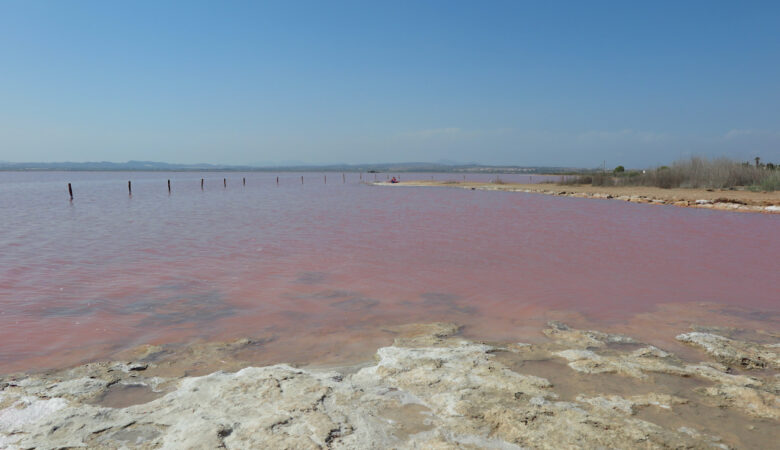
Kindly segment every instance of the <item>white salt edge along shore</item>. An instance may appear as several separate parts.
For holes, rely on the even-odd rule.
[[[750,193],[749,195],[764,198],[757,201],[734,198],[746,195],[745,191],[715,190],[706,191],[710,198],[694,198],[690,196],[703,191],[699,189],[688,189],[682,188],[663,190],[656,188],[626,187],[593,188],[578,186],[541,184],[535,185],[507,183],[502,184],[450,181],[406,181],[394,183],[384,181],[369,183],[378,186],[409,187],[452,187],[465,189],[529,193],[582,198],[620,200],[635,203],[677,206],[743,212],[780,214],[780,192],[765,193]],[[642,190],[652,193],[633,194],[628,192]],[[663,191],[663,196],[657,193]]]

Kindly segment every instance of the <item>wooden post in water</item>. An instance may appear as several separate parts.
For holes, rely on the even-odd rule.
[[[204,180],[202,177],[200,183],[201,190],[204,190]]]
[[[171,182],[169,178],[167,181],[168,191],[170,195],[171,192]]]
[[[223,178],[223,187],[226,188],[226,178]]]
[[[128,186],[129,196],[132,196],[132,192],[131,181],[128,181]]]
[[[305,177],[301,176],[301,183],[303,186],[304,182],[304,178]]]
[[[324,184],[327,184],[327,177],[328,176],[324,175]]]
[[[276,179],[276,183],[278,186],[279,182],[279,178],[277,175]]]
[[[362,181],[362,171],[359,176],[359,180]]]
[[[68,183],[68,189],[69,195],[71,202],[73,199],[73,193],[71,183]]]
[[[374,181],[377,181],[377,175],[375,172],[374,177]]]
[[[243,186],[247,185],[246,184],[246,180],[245,177],[242,178]]]
[[[345,175],[343,172],[342,175],[343,183],[345,183]]]

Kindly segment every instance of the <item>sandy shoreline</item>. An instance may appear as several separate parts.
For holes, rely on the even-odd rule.
[[[780,400],[778,389],[780,359],[778,335],[771,333],[748,339],[732,328],[693,326],[675,339],[696,351],[693,362],[627,335],[572,328],[557,321],[538,331],[546,338],[540,343],[487,343],[463,338],[457,325],[445,323],[413,324],[396,327],[393,345],[378,349],[374,361],[348,367],[304,368],[281,364],[263,367],[240,367],[240,354],[262,344],[247,339],[183,348],[141,347],[121,361],[92,363],[68,369],[36,374],[8,375],[0,378],[0,448],[56,447],[145,448],[562,448],[574,447],[649,448],[768,448],[779,438]],[[180,372],[176,367],[191,365],[193,359],[213,362],[202,377]]]
[[[384,186],[449,187],[468,189],[533,193],[572,197],[622,200],[635,203],[656,204],[745,212],[780,214],[780,192],[756,192],[741,190],[716,190],[676,188],[672,189],[638,186],[616,187],[604,187],[583,185],[535,184],[505,183],[501,184],[477,182],[411,180],[393,184],[386,182],[377,182],[372,184]]]

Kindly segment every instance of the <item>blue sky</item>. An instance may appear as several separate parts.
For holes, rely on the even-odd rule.
[[[145,160],[236,164],[401,162],[446,160],[492,164],[595,166],[654,166],[693,154],[780,161],[780,2],[655,1],[651,2],[459,2],[453,1],[321,2],[169,2],[52,2],[0,0],[0,161],[108,161]]]

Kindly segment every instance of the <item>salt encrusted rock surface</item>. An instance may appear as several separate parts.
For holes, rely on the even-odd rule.
[[[692,333],[681,334],[676,337],[680,341],[701,347],[708,353],[724,364],[738,365],[747,369],[762,369],[767,368],[780,369],[780,353],[777,345],[762,345],[736,340],[710,333],[700,332],[690,332]]]
[[[629,344],[634,344],[637,342],[632,338],[627,336],[614,334],[609,334],[597,331],[573,329],[566,325],[556,321],[548,323],[549,328],[544,330],[544,334],[556,341],[562,341],[578,347],[605,347],[608,343]]]
[[[0,448],[420,448],[565,448],[588,447],[621,448],[729,448],[721,438],[690,427],[665,427],[640,418],[637,413],[650,408],[662,414],[688,403],[687,397],[654,392],[631,395],[577,395],[575,400],[564,401],[549,380],[508,367],[498,353],[523,361],[524,357],[562,359],[579,374],[611,373],[642,381],[655,372],[700,379],[710,383],[695,392],[723,408],[734,408],[765,420],[779,420],[778,381],[727,373],[729,368],[719,363],[685,364],[669,353],[652,346],[642,346],[625,336],[572,329],[557,322],[544,332],[552,339],[548,344],[493,346],[454,337],[459,327],[448,324],[406,326],[393,346],[378,349],[376,363],[352,373],[302,369],[284,365],[245,368],[233,373],[216,372],[206,376],[173,378],[153,376],[154,363],[95,363],[52,374],[0,379]],[[112,408],[98,404],[110,390],[122,385],[144,386],[162,396],[142,404]],[[631,344],[631,349],[615,350],[607,344]],[[743,341],[740,348],[743,353],[752,347]]]
[[[652,394],[638,395],[626,398],[616,395],[601,396],[588,398],[584,396],[577,396],[578,401],[587,403],[605,410],[617,412],[628,415],[634,415],[637,409],[642,407],[653,406],[666,409],[671,409],[671,405],[684,404],[689,403],[686,399],[666,394],[662,394],[650,393]]]

